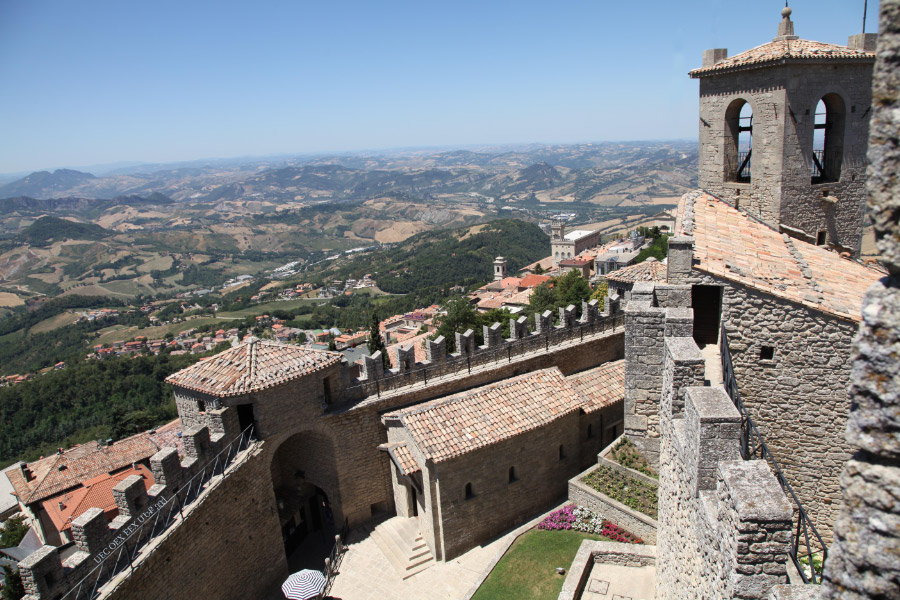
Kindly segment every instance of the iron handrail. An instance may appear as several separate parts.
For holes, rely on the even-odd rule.
[[[92,600],[99,596],[99,589],[128,567],[134,572],[134,564],[142,549],[153,539],[167,530],[179,514],[184,519],[184,509],[199,497],[206,483],[217,475],[227,476],[225,472],[239,454],[248,448],[253,440],[253,427],[252,423],[213,457],[195,474],[167,499],[151,506],[140,515],[125,529],[129,532],[123,537],[118,536],[106,547],[93,559],[99,564],[74,585],[60,600]]]
[[[388,375],[369,381],[350,386],[346,390],[348,395],[379,396],[383,393],[418,383],[428,384],[431,380],[465,371],[471,372],[473,368],[503,362],[512,362],[512,358],[521,356],[540,349],[549,350],[550,346],[576,339],[583,341],[584,337],[613,330],[624,325],[624,313],[619,313],[611,316],[602,317],[586,323],[578,323],[574,326],[565,328],[551,327],[545,332],[530,334],[520,339],[506,342],[495,348],[480,348],[474,354],[449,357],[443,361],[412,369],[405,372]]]
[[[754,423],[741,399],[735,375],[726,332],[723,325],[720,336],[720,351],[723,375],[723,383],[727,393],[741,414],[742,428],[740,444],[742,459],[747,460],[755,458],[768,461],[774,470],[778,482],[782,489],[791,499],[796,507],[797,520],[789,554],[804,583],[820,584],[827,556],[827,547],[783,473],[780,467],[768,448],[763,437]],[[814,555],[822,554],[822,562],[818,570],[814,564]],[[809,577],[805,570],[806,566],[800,562],[805,558],[809,564]],[[805,548],[805,554],[800,553],[801,543]],[[816,543],[820,549],[813,550]]]

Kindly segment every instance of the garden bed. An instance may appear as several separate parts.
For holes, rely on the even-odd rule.
[[[623,436],[618,443],[614,443],[609,451],[603,453],[605,458],[622,466],[639,472],[655,479],[658,479],[658,474],[653,468],[651,464],[642,456],[637,448],[628,439]]]
[[[598,464],[596,468],[591,471],[583,478],[584,482],[593,489],[617,501],[632,509],[657,520],[657,487],[606,465]]]

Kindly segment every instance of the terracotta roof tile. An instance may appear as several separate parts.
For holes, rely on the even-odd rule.
[[[406,409],[385,414],[384,419],[398,418],[411,434],[417,446],[427,458],[440,462],[535,429],[580,408],[581,400],[556,367],[530,373]]]
[[[610,272],[606,276],[606,280],[624,283],[632,283],[646,281],[665,281],[667,276],[667,265],[651,257],[645,261]]]
[[[680,234],[694,236],[694,268],[718,277],[737,282],[781,298],[845,319],[860,321],[862,300],[867,288],[884,276],[884,272],[841,257],[836,253],[781,234],[706,192],[693,199],[696,193],[689,193],[681,198],[676,229]],[[692,231],[686,231],[686,207],[691,202],[693,206]]]
[[[99,476],[103,476],[135,463],[148,459],[155,454],[163,447],[156,442],[151,434],[144,432],[105,446],[92,441],[25,465],[32,475],[27,481],[20,468],[6,471],[18,499],[24,504],[30,504],[80,485],[86,481]]]
[[[767,66],[784,61],[811,60],[815,61],[836,60],[851,60],[874,61],[875,53],[843,46],[802,39],[784,39],[767,43],[727,58],[713,65],[692,70],[689,74],[694,78],[735,70]]]
[[[624,390],[625,368],[624,360],[621,360],[602,364],[597,367],[566,377],[583,400],[582,409],[588,414],[624,400]]]
[[[272,387],[340,363],[342,358],[340,353],[317,350],[266,340],[253,340],[224,351],[205,361],[200,362],[169,376],[166,380],[170,384],[219,397],[237,396]]]

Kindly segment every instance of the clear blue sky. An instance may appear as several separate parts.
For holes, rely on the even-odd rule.
[[[769,41],[775,35],[783,4],[776,0],[741,2],[719,0],[613,1],[604,0],[403,2],[399,1],[144,1],[0,0],[0,173],[126,161],[160,162],[214,157],[448,145],[696,138],[697,83],[685,74],[698,65],[704,48],[727,47],[732,54]],[[848,35],[861,32],[863,0],[797,0],[791,3],[799,37],[845,44]],[[877,0],[870,0],[867,31],[877,31]]]

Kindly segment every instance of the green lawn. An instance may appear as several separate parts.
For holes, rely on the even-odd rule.
[[[301,299],[281,301],[277,301],[253,305],[243,309],[235,311],[221,311],[216,314],[221,318],[245,318],[246,316],[268,314],[276,310],[292,310],[298,308],[303,305],[316,304],[327,302],[327,300],[315,299]]]
[[[509,549],[474,595],[472,600],[506,600],[511,599],[554,600],[559,596],[566,575],[558,575],[555,569],[562,566],[567,572],[583,540],[607,540],[603,536],[568,530],[550,531],[533,529],[519,537]]]

